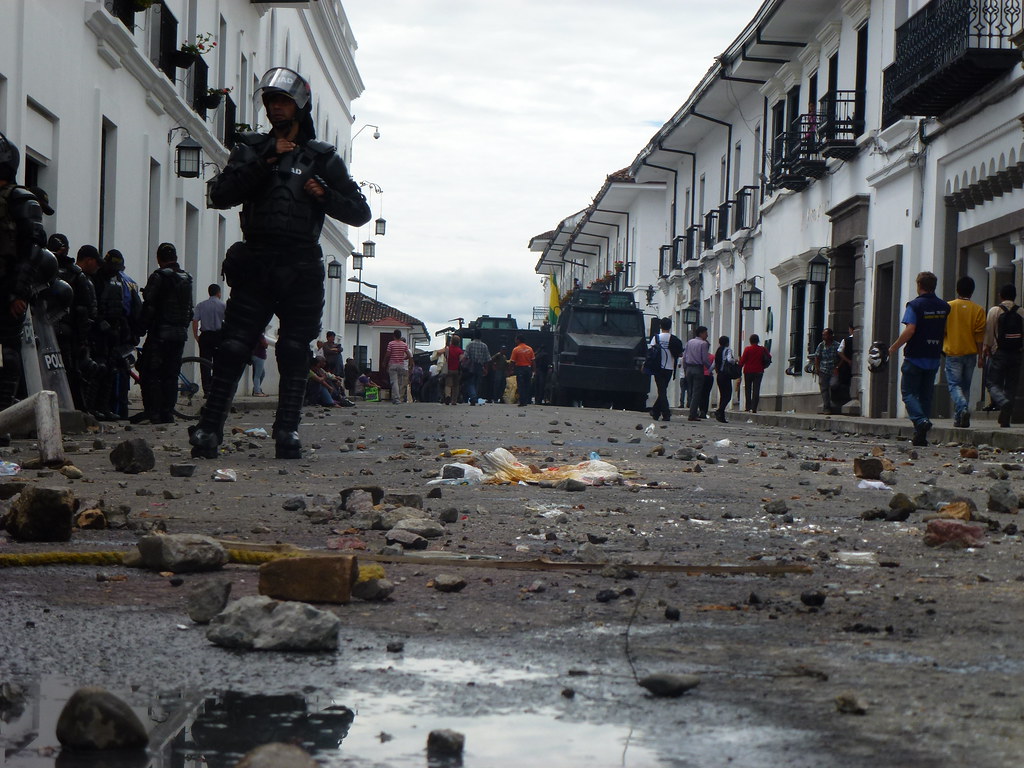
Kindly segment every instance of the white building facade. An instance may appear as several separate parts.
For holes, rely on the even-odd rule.
[[[73,254],[81,244],[95,244],[102,253],[116,247],[126,257],[126,271],[142,283],[155,266],[155,247],[164,240],[176,244],[183,267],[194,276],[197,301],[206,298],[206,285],[221,282],[220,267],[226,248],[241,237],[237,212],[206,209],[206,183],[227,161],[235,130],[265,122],[265,116],[254,108],[251,96],[262,73],[273,66],[289,66],[309,79],[313,91],[312,114],[319,138],[334,144],[348,158],[352,119],[351,104],[364,88],[354,61],[355,41],[339,0],[252,3],[245,0],[11,0],[4,4],[4,22],[0,27],[0,129],[23,150],[19,182],[44,187],[57,213],[44,221],[47,231],[67,234]],[[342,265],[353,248],[346,226],[328,219],[321,240],[327,262],[336,254]],[[324,325],[343,327],[345,274],[328,282]],[[201,145],[202,155],[197,177],[180,177],[176,172],[176,147],[187,138]],[[199,56],[180,56],[185,42],[204,48]]]
[[[888,344],[898,335],[904,305],[916,295],[915,275],[928,269],[939,277],[939,296],[953,299],[956,280],[964,273],[975,278],[977,303],[991,307],[1002,283],[1022,284],[1024,213],[1023,69],[1015,40],[1023,25],[1020,0],[766,0],[749,24],[715,62],[698,87],[633,160],[626,175],[637,189],[660,183],[664,193],[634,196],[632,219],[641,231],[606,231],[593,256],[579,257],[582,230],[548,242],[536,269],[562,282],[579,261],[598,274],[608,253],[621,252],[630,234],[629,269],[620,285],[628,289],[655,314],[672,317],[676,329],[689,330],[683,315],[708,327],[712,343],[724,334],[738,350],[754,332],[770,346],[774,359],[761,388],[761,410],[815,410],[820,405],[817,382],[804,370],[825,326],[842,338],[850,321],[859,328],[855,374],[845,411],[879,417],[902,416],[896,364],[881,374],[868,374],[864,355],[873,338]],[[937,381],[935,415],[950,417],[944,382]],[[975,378],[972,403],[982,401],[980,376]],[[600,204],[600,197],[578,216],[582,220]],[[638,211],[655,211],[657,224]]]

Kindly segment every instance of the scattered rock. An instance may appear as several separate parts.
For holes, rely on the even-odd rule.
[[[404,651],[404,641],[392,641],[387,643],[386,650],[389,653],[400,653]]]
[[[823,605],[826,599],[825,593],[817,590],[813,591],[806,591],[800,594],[800,599],[803,604],[809,607],[819,607]]]
[[[370,494],[372,502],[375,505],[382,502],[385,494],[382,487],[374,485],[362,485],[347,488],[340,491],[342,505],[347,508],[347,504],[349,497],[353,492],[360,491]]]
[[[6,528],[9,535],[17,541],[59,542],[71,540],[72,523],[76,502],[74,493],[66,488],[62,489],[32,486],[26,486],[13,503],[6,519]]]
[[[868,710],[868,705],[864,699],[852,692],[844,692],[835,697],[835,702],[836,710],[842,714],[848,714],[865,715]]]
[[[197,624],[207,624],[218,614],[222,611],[227,604],[233,584],[228,579],[215,579],[198,585],[191,590],[186,603],[186,610],[190,619]]]
[[[781,499],[777,499],[766,503],[764,508],[766,513],[770,514],[779,515],[787,513],[789,510],[787,503]]]
[[[137,545],[144,567],[156,571],[170,571],[176,573],[210,571],[220,569],[228,560],[227,553],[221,544],[211,537],[195,534],[184,534],[162,535],[154,534],[142,537]]]
[[[383,498],[382,503],[398,506],[414,508],[422,510],[423,506],[423,496],[419,493],[406,493],[390,492]]]
[[[457,522],[459,518],[459,512],[457,508],[453,507],[449,507],[441,511],[438,516],[439,521],[445,524],[449,524]]]
[[[955,520],[937,519],[928,521],[924,538],[924,543],[930,547],[962,548],[984,546],[984,537],[985,529],[979,526],[974,526]]]
[[[60,468],[60,473],[66,477],[74,480],[81,479],[85,476],[82,470],[73,465],[69,464]]]
[[[859,478],[871,480],[878,480],[884,468],[882,460],[878,458],[855,458],[853,464],[854,475]]]
[[[800,471],[819,471],[821,466],[820,462],[814,461],[802,461],[799,466]]]
[[[561,490],[569,492],[581,492],[587,490],[587,484],[579,480],[570,478],[558,483],[555,487],[556,490]]]
[[[889,502],[889,508],[894,511],[904,511],[908,514],[917,510],[917,504],[905,493],[896,493],[891,498]]]
[[[196,471],[197,465],[190,463],[173,463],[169,465],[169,472],[172,477],[192,477]]]
[[[116,471],[128,474],[136,474],[150,470],[155,467],[155,456],[151,447],[144,438],[134,438],[123,441],[112,449],[109,458]]]
[[[408,507],[396,507],[398,508],[377,511],[373,516],[372,521],[372,528],[375,530],[383,530],[387,531],[393,529],[400,521],[408,519],[423,519],[424,515],[423,511],[419,509]]]
[[[392,529],[392,532],[398,530],[410,532],[427,539],[443,537],[447,531],[439,522],[424,518],[407,518],[398,521]]]
[[[647,690],[655,697],[667,697],[674,698],[682,696],[685,692],[694,688],[700,684],[700,678],[694,675],[663,673],[656,673],[638,680],[638,684]]]
[[[441,592],[458,592],[465,588],[467,584],[465,580],[458,576],[453,574],[440,574],[432,580],[434,589]]]
[[[400,544],[404,549],[415,550],[423,550],[427,548],[429,543],[426,539],[412,532],[398,529],[393,529],[384,535],[386,544]]]
[[[103,512],[95,508],[84,510],[78,514],[75,520],[75,526],[81,529],[102,530],[107,528],[107,520]]]
[[[987,509],[994,512],[1015,514],[1018,512],[1019,498],[1018,494],[1012,490],[1009,481],[997,481],[991,485],[988,491],[988,504]]]
[[[458,758],[462,755],[465,744],[465,736],[457,731],[446,729],[430,731],[427,741],[427,751],[428,759],[435,759]]]
[[[353,597],[368,602],[380,602],[388,599],[395,590],[395,584],[391,581],[385,578],[371,578],[358,581],[352,588],[351,592]]]
[[[56,728],[56,735],[61,745],[70,749],[99,750],[142,749],[148,744],[149,739],[145,728],[134,712],[124,701],[101,687],[90,686],[78,689],[69,699],[60,713]]]
[[[282,503],[282,509],[286,511],[305,511],[307,506],[304,497],[295,495],[286,498]]]
[[[315,608],[305,603],[277,601],[265,596],[248,596],[235,601],[211,621],[207,637],[212,643],[224,647],[251,650],[304,651],[329,651],[338,649],[338,634],[341,624],[340,618],[333,613]]]
[[[664,613],[666,620],[673,621],[677,621],[681,618],[681,613],[679,608],[672,606],[666,606]]]
[[[283,558],[262,564],[259,569],[259,593],[280,600],[290,600],[308,602],[345,604],[351,600],[351,588],[358,578],[358,567],[354,556],[323,555]]]

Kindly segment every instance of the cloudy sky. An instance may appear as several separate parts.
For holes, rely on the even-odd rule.
[[[370,127],[355,138],[351,171],[357,181],[374,181],[384,192],[370,197],[375,218],[382,213],[389,223],[387,235],[375,238],[377,258],[365,262],[363,280],[379,285],[379,299],[424,321],[431,335],[457,317],[512,314],[523,328],[532,320],[532,307],[547,303],[535,267],[539,255],[528,250],[528,241],[590,203],[609,173],[628,166],[660,126],[675,112],[713,63],[753,17],[760,0],[349,0],[344,5],[359,46],[355,58],[367,90],[354,104],[353,134],[366,124],[379,125],[381,138],[374,141]],[[365,227],[352,238],[361,243],[370,233]]]

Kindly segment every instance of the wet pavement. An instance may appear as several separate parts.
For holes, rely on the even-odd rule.
[[[187,590],[210,576],[186,575],[177,587],[169,576],[108,566],[60,565],[1,569],[0,681],[24,686],[27,695],[20,715],[0,706],[0,733],[7,766],[85,765],[59,750],[51,729],[64,699],[78,684],[103,684],[132,703],[155,738],[142,765],[230,765],[249,747],[277,735],[307,745],[324,766],[424,766],[427,732],[448,727],[467,734],[465,766],[707,766],[874,766],[1017,765],[1023,750],[1024,639],[1020,638],[1022,542],[1013,515],[985,512],[990,469],[1008,466],[1011,486],[1024,492],[1022,455],[1006,446],[965,460],[960,444],[996,445],[1023,431],[985,428],[932,433],[958,441],[911,452],[908,425],[842,417],[729,413],[730,424],[671,422],[644,434],[651,421],[643,414],[563,408],[457,407],[379,404],[310,412],[302,429],[310,454],[300,462],[277,462],[267,442],[246,441],[190,478],[169,478],[167,465],[187,457],[183,427],[142,427],[105,433],[101,450],[81,436],[71,457],[87,476],[81,481],[24,471],[27,482],[69,486],[81,497],[103,498],[108,509],[127,505],[135,530],[76,531],[69,544],[1,544],[0,553],[128,551],[141,531],[154,525],[258,543],[287,542],[321,551],[337,536],[357,536],[372,553],[383,545],[383,532],[350,529],[347,520],[318,521],[281,507],[288,496],[336,495],[341,488],[373,482],[391,491],[426,494],[428,477],[453,460],[444,450],[505,448],[536,465],[575,463],[594,451],[626,472],[625,483],[573,493],[530,485],[442,487],[442,498],[423,500],[431,515],[455,506],[460,517],[430,549],[519,560],[542,557],[557,563],[603,560],[654,565],[785,564],[808,566],[809,573],[779,576],[657,573],[634,577],[615,571],[507,571],[452,564],[384,564],[397,588],[392,601],[334,607],[343,621],[340,650],[331,654],[238,652],[214,647],[182,610]],[[949,551],[922,546],[923,512],[903,522],[864,521],[862,512],[886,505],[892,492],[858,488],[850,462],[875,450],[893,461],[897,489],[912,495],[938,485],[968,495],[991,520],[985,548]],[[157,469],[137,476],[113,473],[106,455],[119,438],[145,436],[157,449]],[[697,674],[702,684],[679,699],[652,699],[633,679],[657,671]],[[229,564],[234,597],[257,593],[255,567]],[[435,574],[457,570],[469,585],[457,594],[440,593],[429,586]],[[228,423],[241,428],[270,425],[263,400]],[[839,712],[835,698],[853,692],[869,705],[864,716]],[[237,483],[212,482],[214,468],[235,468]],[[810,590],[826,596],[822,607],[808,607],[800,597]],[[788,515],[766,514],[769,500],[785,500]],[[11,460],[31,455],[29,443],[16,440]]]

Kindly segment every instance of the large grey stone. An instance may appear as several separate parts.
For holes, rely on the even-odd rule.
[[[149,743],[148,735],[145,728],[133,710],[121,699],[100,687],[84,687],[77,690],[66,703],[59,716],[55,734],[63,747],[84,750],[142,749]]]
[[[318,768],[318,763],[307,753],[298,746],[281,743],[268,743],[260,746],[247,753],[235,766],[235,768]]]
[[[382,510],[374,514],[372,528],[375,530],[392,530],[400,521],[408,519],[422,519],[424,514],[422,510],[417,509],[410,507],[399,507],[389,510]]]
[[[110,461],[116,470],[129,474],[135,474],[153,469],[155,465],[155,456],[151,447],[144,438],[133,438],[122,442],[110,451]]]
[[[1001,513],[1016,513],[1018,510],[1019,500],[1019,496],[1011,487],[1009,481],[997,481],[990,486],[988,492],[988,510]]]
[[[207,624],[218,614],[222,611],[227,604],[232,588],[232,584],[228,579],[218,578],[199,585],[193,588],[188,597],[186,605],[186,609],[190,619],[199,624]]]
[[[424,518],[409,518],[398,521],[391,530],[405,530],[428,539],[442,537],[446,531],[443,525],[436,521]]]
[[[180,573],[218,570],[228,561],[227,552],[219,542],[209,537],[197,534],[184,534],[162,535],[155,534],[142,537],[137,544],[144,568],[153,570]]]
[[[318,609],[305,603],[279,601],[263,596],[248,596],[235,601],[213,619],[207,632],[207,638],[213,643],[224,647],[251,650],[305,651],[337,650],[341,621],[334,613]]]

